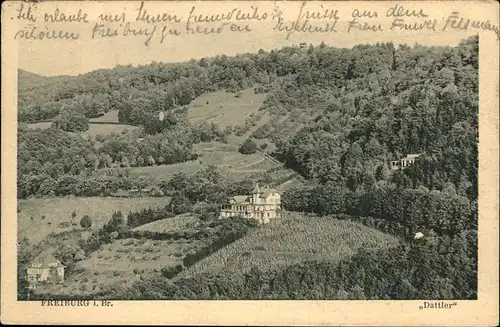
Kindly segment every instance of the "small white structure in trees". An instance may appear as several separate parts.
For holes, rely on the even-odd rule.
[[[424,234],[420,232],[417,232],[414,237],[415,240],[422,239],[424,236]]]
[[[159,116],[159,121],[163,121],[165,117],[165,116],[162,110],[161,113],[160,111],[158,118]]]
[[[421,155],[419,154],[409,154],[405,157],[395,161],[391,161],[390,165],[390,169],[393,170],[405,169],[409,167],[414,164],[415,160]]]

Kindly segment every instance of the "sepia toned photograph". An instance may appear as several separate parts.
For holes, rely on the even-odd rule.
[[[181,8],[139,1],[123,3],[124,13],[97,8],[94,16],[68,4],[54,10],[52,4],[14,3],[11,16],[32,25],[14,28],[13,40],[18,43],[16,136],[11,141],[17,152],[16,183],[12,186],[17,212],[16,277],[16,301],[44,306],[116,306],[123,301],[213,301],[311,301],[352,302],[417,301],[414,310],[460,309],[460,300],[475,301],[480,297],[478,255],[480,208],[479,149],[480,94],[480,33],[494,34],[496,27],[464,30],[459,12],[445,13],[442,20],[430,16],[429,10],[403,4],[385,4],[384,10],[338,9],[336,3],[279,2],[228,4],[211,13],[210,5],[188,2]],[[455,29],[461,33],[425,39],[414,33],[421,19],[425,31]],[[259,31],[270,30],[269,39],[258,40]],[[64,24],[80,24],[84,27],[63,30]],[[371,38],[377,27],[388,32]]]

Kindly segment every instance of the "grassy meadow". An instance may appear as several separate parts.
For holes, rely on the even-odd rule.
[[[192,122],[212,122],[216,123],[222,128],[229,125],[234,126],[239,125],[245,121],[251,114],[257,113],[266,97],[266,94],[255,94],[252,87],[241,91],[239,97],[234,93],[223,91],[212,92],[201,95],[192,101],[188,106],[188,119]]]
[[[130,238],[117,240],[103,246],[84,260],[77,262],[73,272],[62,284],[51,286],[44,290],[43,288],[36,290],[41,293],[46,291],[52,294],[72,294],[85,295],[94,294],[104,290],[129,285],[143,277],[156,276],[160,275],[163,268],[181,264],[184,255],[201,244],[201,241],[174,240],[162,241],[143,239],[134,239]]]
[[[79,133],[67,132],[72,135],[78,134],[85,138],[89,136],[94,137],[98,135],[108,135],[112,133],[116,133],[121,134],[126,128],[130,131],[139,129],[139,126],[133,126],[125,124],[118,124],[118,110],[114,110],[106,113],[102,116],[95,118],[89,119],[89,130]],[[35,123],[27,124],[29,129],[47,129],[51,127],[52,122],[41,122]],[[92,124],[92,122],[100,122],[100,124]],[[106,122],[111,124],[101,124]]]
[[[132,211],[137,211],[145,208],[165,206],[168,202],[168,198],[164,197],[152,197],[118,198],[106,197],[102,198],[96,197],[76,197],[72,198],[64,197],[54,197],[52,198],[47,198],[19,200],[19,203],[21,211],[18,215],[19,232],[21,237],[26,237],[32,242],[39,242],[47,235],[53,232],[62,232],[79,226],[80,219],[85,215],[89,215],[92,219],[92,230],[100,227],[109,220],[114,212],[119,210],[125,215]],[[58,227],[59,223],[70,222],[70,227],[64,228]],[[73,221],[71,216],[74,210],[77,215]]]
[[[162,233],[169,232],[181,231],[185,231],[193,229],[199,225],[200,219],[193,214],[187,213],[188,214],[183,214],[173,217],[156,221],[139,226],[133,229],[135,231],[146,231]]]
[[[89,124],[89,130],[79,133],[82,137],[86,138],[90,136],[94,137],[100,134],[104,136],[114,133],[119,134],[126,130],[130,131],[139,129],[139,126],[134,126],[123,124]]]
[[[236,181],[241,180],[256,173],[262,173],[270,169],[278,167],[280,165],[265,157],[259,153],[244,155],[238,152],[237,147],[217,142],[195,144],[195,148],[202,156],[196,160],[168,165],[163,165],[144,167],[133,167],[129,169],[129,176],[143,176],[155,184],[163,180],[167,180],[171,178],[177,173],[181,172],[190,175],[210,165],[214,165],[230,180]]]
[[[140,127],[123,124],[89,124],[89,129],[86,131],[78,133],[68,132],[68,134],[73,135],[79,135],[85,138],[89,136],[94,137],[98,135],[108,135],[112,133],[121,134],[126,128],[130,131],[139,129]],[[42,122],[38,123],[27,124],[29,129],[47,129],[51,127],[52,122]]]
[[[39,123],[35,123],[27,124],[28,128],[33,129],[47,129],[51,127],[52,123],[53,122],[37,122]]]
[[[89,122],[102,122],[117,123],[119,122],[118,115],[118,110],[113,110],[106,112],[104,115],[94,118],[89,119]]]
[[[270,270],[309,260],[326,260],[334,262],[338,262],[355,254],[359,248],[370,249],[384,248],[396,246],[399,242],[395,237],[370,228],[355,222],[335,219],[331,217],[301,217],[297,215],[274,221],[267,225],[262,226],[248,235],[213,254],[180,273],[176,278],[191,277],[204,272],[218,272],[239,273],[247,271],[254,265],[263,270]]]

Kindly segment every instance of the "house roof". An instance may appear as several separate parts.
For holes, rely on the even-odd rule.
[[[230,199],[232,200],[236,203],[240,203],[249,202],[248,200],[248,196],[234,196]]]
[[[53,256],[50,252],[46,251],[41,253],[31,262],[38,264],[42,264],[42,268],[48,268],[50,263],[51,264],[57,264],[57,267],[64,267],[64,265],[62,265],[60,261],[53,257]]]
[[[252,195],[241,195],[230,197],[230,202],[238,204],[244,204],[244,203],[248,204],[252,203],[251,198],[253,194],[259,194],[257,195],[261,198],[266,198],[270,195],[274,193],[278,193],[276,189],[266,187],[263,192],[259,187],[258,183],[256,183],[252,191]]]

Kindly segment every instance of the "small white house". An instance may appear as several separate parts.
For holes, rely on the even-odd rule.
[[[400,159],[401,160],[391,161],[390,168],[392,170],[406,169],[407,168],[414,164],[415,160],[421,155],[419,154],[409,154],[405,157]]]
[[[51,280],[60,281],[64,281],[64,274],[65,266],[61,264],[60,260],[55,259],[51,253],[47,251],[44,251],[32,261],[30,265],[26,268],[26,272],[27,280],[31,282],[42,282]]]

